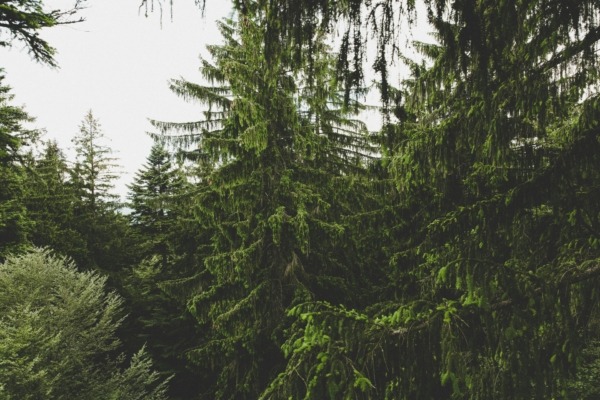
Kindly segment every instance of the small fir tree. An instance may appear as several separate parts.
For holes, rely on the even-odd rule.
[[[77,193],[70,178],[70,170],[64,155],[56,142],[48,141],[39,159],[34,159],[28,169],[27,183],[26,188],[27,195],[23,200],[33,227],[30,240],[34,246],[51,248],[60,254],[67,255],[77,260],[84,259],[87,252],[85,240],[76,229],[78,225],[75,216],[75,210],[78,204]]]
[[[101,129],[101,125],[90,110],[84,118],[80,126],[79,135],[73,138],[77,159],[74,172],[81,191],[82,201],[93,215],[101,213],[103,209],[114,208],[116,196],[110,191],[114,188],[114,181],[118,176],[115,170],[117,168],[116,159],[111,148],[105,144],[106,138]]]
[[[143,169],[137,172],[133,182],[129,187],[129,205],[132,210],[130,216],[133,226],[141,237],[144,249],[143,257],[157,255],[166,263],[169,250],[167,246],[167,236],[177,218],[175,213],[176,197],[181,194],[184,183],[181,173],[172,165],[169,154],[161,144],[155,143],[152,148],[146,164]]]
[[[73,140],[75,147],[77,159],[75,166],[72,170],[72,181],[79,199],[74,211],[76,216],[78,232],[83,236],[87,246],[87,257],[83,260],[77,260],[80,266],[86,268],[93,267],[108,271],[116,271],[132,263],[136,259],[136,255],[132,253],[132,236],[129,231],[127,218],[119,213],[119,208],[118,196],[113,193],[114,182],[118,176],[116,171],[117,165],[111,148],[105,144],[106,139],[101,129],[100,123],[90,110],[84,118],[80,126],[80,132]]]

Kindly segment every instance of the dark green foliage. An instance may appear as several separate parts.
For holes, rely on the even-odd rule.
[[[79,223],[76,217],[76,210],[80,201],[73,183],[69,180],[71,171],[63,154],[56,142],[48,142],[39,158],[33,161],[28,167],[28,174],[26,182],[26,195],[23,201],[27,209],[27,214],[32,226],[30,237],[30,242],[34,245],[40,247],[48,247],[60,254],[68,255],[77,260],[84,260],[87,256],[87,246],[84,239],[78,230]]]
[[[94,217],[101,213],[106,208],[115,208],[115,195],[110,192],[114,185],[114,181],[117,177],[115,170],[116,166],[115,159],[112,155],[112,149],[105,144],[106,138],[103,133],[99,122],[90,110],[86,115],[80,126],[80,134],[74,137],[73,141],[77,155],[77,162],[74,169],[74,181],[78,186],[86,212]]]
[[[131,212],[130,219],[136,242],[136,255],[141,261],[121,276],[128,309],[131,317],[124,327],[123,332],[127,337],[128,346],[136,348],[145,342],[155,361],[158,369],[175,374],[171,386],[170,394],[178,398],[189,398],[195,395],[201,382],[186,368],[185,351],[196,343],[197,327],[185,304],[178,296],[174,296],[164,283],[188,277],[190,257],[198,243],[194,236],[197,227],[185,224],[185,218],[189,218],[187,193],[190,189],[180,171],[174,168],[170,160],[170,155],[162,145],[156,143],[152,148],[146,165],[137,173],[129,194]]]
[[[166,264],[166,258],[172,251],[167,248],[167,237],[173,229],[172,225],[178,220],[174,209],[177,201],[177,197],[182,195],[184,181],[181,173],[172,166],[169,154],[163,146],[156,144],[152,148],[146,166],[137,173],[133,183],[130,187],[129,204],[132,210],[131,214],[132,224],[138,232],[144,244],[144,256],[155,255],[161,257]]]
[[[39,32],[42,28],[52,27],[57,25],[81,22],[82,18],[74,18],[74,15],[83,7],[82,3],[86,0],[74,0],[72,8],[64,10],[49,10],[41,0],[5,0],[0,3],[0,47],[11,47],[15,40],[23,42],[33,59],[56,67],[54,59],[55,49],[45,40],[40,37]]]
[[[22,148],[35,136],[35,132],[26,130],[22,125],[32,120],[22,108],[10,104],[13,97],[9,88],[2,83],[4,76],[0,74],[0,260],[7,254],[22,247],[27,242],[27,233],[30,228],[23,203],[23,187],[25,179],[25,173],[22,163]]]
[[[4,165],[17,161],[19,157],[19,151],[25,141],[32,132],[24,130],[23,124],[33,120],[22,108],[10,104],[14,97],[10,92],[10,88],[3,85],[4,75],[0,75],[0,140],[0,162]]]
[[[115,197],[110,191],[110,181],[115,177],[106,169],[111,167],[107,160],[101,157],[96,149],[92,149],[93,156],[75,164],[75,168],[69,168],[67,161],[56,143],[48,142],[38,158],[29,155],[20,189],[24,192],[20,204],[26,207],[29,232],[26,243],[51,248],[58,253],[73,258],[81,268],[99,268],[105,271],[116,271],[141,258],[135,254],[134,237],[128,225],[128,219],[119,213]]]
[[[163,283],[171,279],[180,272],[171,262],[166,268],[161,257],[145,258],[125,275],[121,272],[122,286],[129,316],[119,333],[128,348],[134,349],[145,343],[148,353],[152,355],[156,369],[164,373],[174,374],[170,387],[169,393],[171,397],[184,399],[194,397],[206,383],[199,380],[197,375],[190,370],[184,353],[196,343],[199,333],[194,319],[188,311],[184,303],[176,296],[171,296],[169,290],[164,288]]]
[[[71,182],[76,192],[78,201],[74,208],[74,212],[77,223],[76,229],[83,238],[88,248],[84,258],[75,260],[81,268],[98,268],[102,270],[115,272],[132,263],[137,258],[131,252],[133,243],[127,218],[118,212],[119,205],[118,198],[112,191],[115,180],[118,176],[116,170],[116,160],[112,155],[112,149],[105,144],[106,139],[101,129],[99,122],[89,110],[80,127],[80,133],[73,140],[75,147],[77,158],[76,164],[71,171]]]
[[[561,395],[566,377],[573,370],[582,337],[597,299],[599,210],[598,205],[598,101],[597,97],[598,5],[593,2],[522,2],[501,3],[473,2],[447,2],[449,13],[430,13],[430,18],[441,45],[416,44],[429,60],[428,64],[411,64],[414,79],[405,81],[397,107],[398,127],[386,127],[388,150],[403,205],[408,211],[418,204],[416,217],[399,221],[401,227],[413,226],[412,239],[402,245],[390,260],[401,278],[400,297],[362,311],[321,303],[301,305],[291,312],[298,322],[284,348],[289,357],[287,370],[273,384],[264,397],[443,398],[548,398]]]
[[[423,8],[410,1],[277,1],[233,1],[237,20],[221,23],[224,45],[208,47],[212,60],[201,62],[206,85],[180,80],[171,82],[174,93],[205,105],[204,120],[187,123],[154,122],[159,140],[174,147],[188,182],[175,172],[166,149],[157,144],[131,187],[131,227],[116,212],[110,193],[110,155],[95,141],[78,140],[80,161],[67,182],[59,155],[49,147],[43,159],[30,164],[43,189],[26,189],[49,201],[27,206],[30,219],[41,229],[31,236],[34,241],[74,250],[60,241],[71,209],[61,216],[55,202],[75,188],[73,213],[87,248],[84,265],[111,271],[125,291],[133,321],[122,330],[133,349],[146,341],[161,370],[177,373],[171,393],[181,398],[298,399],[474,399],[594,397],[595,343],[586,331],[596,316],[600,252],[600,102],[598,98],[599,5],[591,1],[425,1]],[[370,136],[352,112],[362,110],[356,98],[363,90],[363,61],[370,37],[376,39],[374,65],[383,102],[383,129],[377,137]],[[402,24],[413,19],[415,9],[425,12],[436,43],[414,43],[422,58],[415,61],[400,53]],[[16,206],[5,221],[27,221],[18,191],[21,171],[18,167],[3,206]],[[403,62],[410,72],[395,89],[390,85],[389,61]],[[333,54],[326,45],[335,27],[340,27],[339,53]],[[9,154],[18,154],[12,128],[1,142]],[[99,130],[90,113],[81,132],[88,137]],[[8,160],[1,166],[13,168],[18,164]]]
[[[199,346],[189,352],[189,358],[203,369],[207,380],[216,382],[206,393],[207,398],[255,398],[282,366],[282,355],[279,348],[286,323],[285,312],[293,304],[315,298],[327,298],[334,302],[351,301],[356,294],[351,285],[360,286],[359,266],[350,253],[352,245],[344,242],[346,226],[340,219],[350,205],[338,204],[357,173],[366,171],[369,146],[362,124],[348,119],[331,73],[331,59],[323,46],[313,66],[319,73],[312,82],[305,82],[288,70],[291,53],[285,46],[267,54],[263,43],[262,39],[276,32],[277,10],[268,10],[246,15],[239,27],[231,23],[222,24],[225,45],[208,47],[216,63],[203,62],[202,72],[212,86],[202,86],[183,81],[174,81],[173,90],[185,98],[201,101],[209,106],[205,121],[184,124],[156,123],[164,132],[176,133],[168,138],[174,144],[190,145],[185,155],[202,167],[194,195],[194,210],[199,230],[207,234],[207,240],[197,252],[203,264],[178,288],[186,294],[189,308],[198,321],[202,334]],[[196,288],[186,293],[192,282]],[[172,290],[177,290],[177,282],[173,282]]]
[[[27,240],[27,233],[30,228],[26,214],[26,210],[22,202],[23,197],[22,186],[25,179],[24,172],[21,168],[14,165],[4,165],[0,167],[0,260],[9,253],[21,249]]]
[[[578,369],[577,374],[568,382],[567,399],[593,400],[599,398],[600,394],[600,389],[597,378],[600,373],[600,361],[599,344],[597,338],[592,334],[593,339],[588,342],[581,352],[580,368]]]

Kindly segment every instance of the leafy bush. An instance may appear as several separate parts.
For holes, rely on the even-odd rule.
[[[115,333],[123,319],[122,300],[117,294],[105,290],[106,279],[93,272],[78,272],[71,261],[52,255],[48,250],[36,250],[26,255],[8,257],[4,264],[0,264],[0,400],[53,399],[165,399],[167,381],[151,370],[151,362],[143,349],[133,356],[127,369],[120,368],[126,359],[123,355],[114,357],[120,343]]]

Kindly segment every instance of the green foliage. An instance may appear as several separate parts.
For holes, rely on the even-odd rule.
[[[333,61],[322,42],[312,67],[320,73],[311,81],[303,81],[303,73],[290,73],[291,50],[275,43],[263,44],[262,39],[276,33],[279,10],[267,8],[246,15],[243,23],[226,22],[221,25],[225,45],[208,47],[215,64],[203,60],[202,72],[211,85],[203,86],[184,81],[173,81],[173,90],[186,99],[196,100],[209,106],[203,121],[182,124],[154,122],[172,145],[184,146],[183,155],[200,165],[197,185],[193,192],[193,207],[197,228],[206,234],[207,240],[196,252],[202,264],[179,286],[182,293],[194,281],[196,287],[185,295],[189,309],[196,318],[202,333],[199,345],[188,353],[193,363],[204,367],[201,373],[217,383],[205,393],[210,398],[255,398],[282,366],[281,335],[287,324],[286,311],[293,304],[312,298],[325,298],[334,302],[351,301],[356,293],[350,290],[350,282],[368,280],[359,273],[352,242],[345,243],[347,224],[340,219],[354,204],[338,203],[366,170],[372,148],[363,124],[350,118],[332,73]],[[174,292],[179,284],[176,280],[171,287]]]
[[[60,254],[65,254],[76,260],[81,260],[87,258],[87,245],[77,228],[76,208],[80,200],[73,184],[70,180],[70,170],[64,155],[56,142],[47,142],[39,158],[31,162],[27,167],[27,178],[25,182],[25,190],[27,194],[23,200],[27,210],[28,219],[33,227],[30,234],[30,242],[37,247],[48,247]]]
[[[160,256],[144,259],[127,274],[120,274],[129,318],[124,324],[120,332],[124,342],[128,348],[137,348],[143,343],[154,361],[155,368],[164,373],[174,374],[169,391],[170,396],[174,398],[189,398],[197,394],[205,383],[198,380],[198,376],[192,373],[187,364],[185,353],[191,346],[197,342],[198,330],[194,319],[187,310],[184,302],[169,294],[169,290],[163,287],[163,283],[173,279],[179,272],[175,270],[178,265],[171,260],[166,264]]]
[[[101,129],[99,122],[89,110],[80,127],[80,133],[72,139],[75,146],[77,161],[71,171],[71,184],[75,190],[78,199],[73,209],[76,220],[76,229],[84,239],[87,249],[83,258],[76,260],[81,268],[99,268],[105,271],[115,272],[133,263],[138,258],[131,252],[133,244],[127,218],[119,213],[119,205],[118,197],[112,191],[117,174],[116,160],[112,155],[112,149],[105,143],[106,139]]]
[[[44,2],[40,0],[5,0],[0,5],[0,47],[12,47],[14,41],[23,42],[34,60],[56,67],[54,58],[55,50],[48,42],[40,37],[39,32],[42,28],[52,27],[57,25],[81,22],[82,18],[72,18],[83,6],[84,0],[74,0],[72,8],[61,10],[56,9],[50,10],[44,6]]]
[[[577,373],[568,383],[568,398],[587,400],[597,399],[600,394],[600,388],[598,385],[598,377],[600,373],[600,359],[599,344],[597,340],[593,338],[585,347],[582,352],[582,361]]]
[[[590,375],[595,374],[594,341],[581,353],[599,299],[600,215],[598,200],[600,184],[599,7],[593,0],[425,1],[424,8],[436,43],[414,43],[424,59],[413,61],[400,52],[400,30],[418,8],[414,1],[233,1],[237,20],[222,22],[223,45],[208,47],[212,60],[202,60],[203,85],[181,80],[171,82],[174,93],[205,106],[203,120],[186,123],[154,122],[160,140],[176,148],[191,183],[180,187],[165,150],[157,145],[132,186],[132,225],[142,245],[129,252],[114,251],[106,232],[127,238],[128,229],[115,213],[101,177],[106,148],[78,141],[80,161],[71,180],[79,195],[74,214],[80,213],[92,265],[131,265],[121,278],[135,322],[124,330],[147,344],[164,370],[177,371],[184,386],[192,381],[181,369],[193,370],[198,384],[179,396],[207,398],[454,399],[593,397]],[[362,63],[370,36],[376,40],[374,65],[384,106],[384,128],[375,139],[352,114],[362,108],[355,99],[363,90]],[[43,385],[45,369],[28,359],[19,363],[19,385]],[[403,62],[411,72],[396,89],[390,86],[389,61]],[[19,334],[6,350],[37,339],[32,327],[17,325]],[[334,55],[326,44],[337,26],[341,33],[339,52]],[[11,129],[1,143],[12,153],[18,146]],[[82,130],[83,135],[100,130],[90,113]],[[149,376],[145,362],[136,361],[140,372],[122,376]],[[569,380],[578,365],[583,366],[575,380]],[[13,220],[26,215],[14,208]],[[49,346],[61,336],[44,338]]]
[[[143,242],[144,256],[158,255],[165,259],[172,252],[167,247],[167,237],[173,229],[172,225],[177,221],[175,206],[178,200],[177,196],[181,196],[185,182],[181,173],[172,166],[169,154],[164,147],[157,143],[152,148],[149,156],[147,165],[137,173],[131,186],[129,186],[130,192],[129,198],[132,211],[130,215],[133,225],[141,236]]]
[[[27,242],[27,234],[30,228],[22,200],[24,196],[23,189],[25,174],[22,163],[22,148],[35,137],[35,132],[27,130],[22,125],[33,120],[22,108],[10,104],[13,98],[9,87],[2,85],[4,76],[0,74],[0,260],[9,252],[20,249]]]
[[[103,142],[106,138],[103,133],[99,122],[93,115],[91,109],[86,115],[80,126],[80,133],[73,138],[77,157],[77,163],[74,169],[75,180],[79,187],[84,205],[93,216],[101,213],[103,208],[114,207],[113,203],[115,196],[109,192],[114,186],[114,181],[117,177],[115,170],[116,166],[115,159],[112,155],[112,149]]]
[[[150,370],[150,362],[142,350],[133,357],[129,367],[123,370],[117,361],[109,358],[119,346],[115,333],[123,318],[122,301],[118,295],[105,291],[105,279],[92,272],[78,273],[74,265],[43,250],[37,250],[18,257],[9,257],[0,267],[0,394],[3,399],[56,399],[79,398],[112,399],[164,399],[165,382]]]
[[[22,189],[24,178],[24,174],[22,168],[13,165],[7,166],[0,166],[0,260],[9,253],[21,249],[27,241],[27,233],[29,229],[29,225],[25,208],[22,203]]]
[[[408,62],[414,74],[397,93],[396,126],[386,126],[383,139],[400,195],[403,218],[397,219],[400,232],[411,226],[410,239],[401,238],[389,260],[396,270],[389,274],[404,281],[396,285],[396,296],[374,301],[370,307],[350,313],[344,307],[307,303],[292,314],[296,321],[285,344],[289,364],[264,394],[265,398],[522,398],[546,398],[560,396],[577,357],[585,328],[597,299],[599,211],[597,201],[598,129],[597,96],[598,5],[587,0],[576,3],[523,1],[498,4],[485,2],[439,2],[429,16],[440,45],[416,44],[427,58],[426,64]],[[364,376],[372,386],[363,381],[354,385],[354,376]]]
[[[128,311],[131,317],[121,330],[129,347],[137,348],[143,342],[153,357],[157,369],[175,374],[169,393],[176,398],[190,398],[198,392],[200,383],[187,367],[185,353],[197,340],[197,328],[184,300],[170,291],[169,282],[176,282],[188,276],[195,251],[200,242],[195,238],[197,227],[185,222],[190,217],[188,207],[190,188],[181,172],[171,164],[170,155],[162,145],[155,143],[144,167],[139,170],[130,189],[129,200],[132,211],[129,216],[133,233],[136,241],[135,252],[141,261],[119,274]]]

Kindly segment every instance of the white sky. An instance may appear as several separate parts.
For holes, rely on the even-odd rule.
[[[171,93],[168,87],[168,79],[183,77],[196,83],[202,80],[198,71],[200,54],[207,55],[205,45],[221,43],[221,36],[216,27],[215,21],[230,15],[231,0],[208,1],[204,18],[193,0],[177,1],[174,7],[172,23],[169,9],[163,10],[162,27],[158,10],[146,17],[139,9],[140,0],[87,0],[87,9],[80,13],[87,21],[78,24],[54,27],[44,30],[42,35],[58,52],[56,59],[60,69],[54,69],[33,61],[18,42],[12,49],[0,48],[0,67],[4,67],[6,78],[5,83],[12,87],[15,98],[14,104],[23,105],[29,114],[36,118],[35,127],[47,130],[43,140],[56,139],[69,159],[74,160],[72,138],[79,132],[79,125],[90,108],[99,121],[122,168],[122,176],[116,183],[116,192],[124,197],[136,171],[145,163],[153,140],[145,132],[153,130],[147,118],[168,121],[190,121],[202,119],[201,109],[197,104],[189,103]],[[72,5],[74,0],[45,0],[48,9],[65,9]],[[377,99],[377,94],[369,96],[367,102],[373,104]],[[415,36],[426,37],[422,31]]]
[[[221,39],[214,21],[229,15],[230,0],[211,1],[207,8],[204,19],[192,0],[178,2],[173,11],[173,22],[170,21],[170,10],[164,10],[162,28],[158,11],[146,17],[138,12],[139,0],[87,0],[87,9],[80,14],[87,21],[77,24],[50,28],[41,33],[58,51],[56,58],[60,69],[54,69],[33,61],[18,42],[12,49],[0,48],[0,64],[6,76],[5,83],[12,87],[16,105],[24,105],[27,112],[36,119],[34,126],[48,131],[42,139],[56,139],[69,158],[74,159],[71,139],[79,132],[79,125],[90,108],[101,124],[103,132],[110,140],[107,144],[112,148],[122,167],[123,174],[116,185],[116,191],[123,196],[127,191],[125,184],[131,183],[133,174],[144,164],[153,141],[145,132],[153,130],[147,118],[169,121],[188,121],[202,118],[197,104],[191,104],[172,94],[168,88],[168,79],[182,77],[194,81],[201,80],[198,70],[200,53],[206,55],[205,45],[219,43]],[[73,0],[46,0],[46,5],[52,9],[69,7]]]

